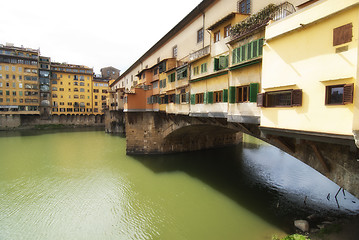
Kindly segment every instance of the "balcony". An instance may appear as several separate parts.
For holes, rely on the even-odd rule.
[[[209,54],[210,52],[210,46],[207,46],[195,52],[190,54],[189,58],[189,62],[190,60],[191,62],[200,58],[204,56]]]
[[[266,7],[261,10],[257,13],[252,15],[245,20],[233,26],[230,33],[231,35],[231,41],[238,39],[266,26],[270,20],[276,21],[282,19],[291,14],[295,12],[295,8],[292,4],[288,2],[283,3],[278,5],[270,4]]]

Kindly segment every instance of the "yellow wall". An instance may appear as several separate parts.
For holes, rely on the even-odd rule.
[[[263,50],[263,65],[262,88],[266,91],[270,91],[290,89],[303,89],[303,105],[299,107],[281,108],[262,108],[261,121],[261,126],[267,127],[350,135],[352,131],[354,104],[325,106],[325,87],[330,85],[356,83],[358,61],[358,36],[359,10],[358,6],[338,13],[339,7],[344,3],[349,4],[358,2],[346,0],[344,1],[328,0],[319,2],[297,13],[267,27],[266,36],[267,42]],[[333,29],[348,23],[353,23],[353,38],[351,42],[337,46],[333,46]],[[291,32],[285,32],[294,29],[287,26],[298,26],[317,19],[321,20],[305,26]],[[341,53],[335,53],[336,48],[347,45],[349,50]]]
[[[51,88],[52,92],[52,114],[56,115],[65,114],[73,114],[75,115],[84,114],[88,115],[93,114],[92,103],[92,75],[89,74],[64,72],[56,72],[58,80],[52,80]],[[85,107],[75,107],[75,102],[79,103],[84,103]],[[74,80],[75,75],[78,76],[78,80]],[[80,80],[80,76],[84,76],[83,81]],[[68,111],[68,107],[72,109],[72,111]],[[78,112],[75,112],[75,108],[79,110]],[[81,86],[82,82],[85,86]],[[83,89],[83,92],[80,90]]]
[[[23,63],[0,63],[0,106],[10,106],[19,107],[19,111],[13,111],[8,113],[14,114],[24,114],[28,113],[33,114],[39,114],[38,107],[40,103],[39,85],[38,76],[38,69],[37,60],[38,54],[34,52],[30,52],[26,51],[17,50],[12,53],[15,55],[22,53],[24,57],[29,53],[29,58],[23,58]],[[25,60],[32,61],[36,61],[36,64],[24,64]],[[31,78],[31,81],[26,79]],[[9,112],[0,112],[1,113],[7,113]],[[10,54],[9,58],[12,58]]]

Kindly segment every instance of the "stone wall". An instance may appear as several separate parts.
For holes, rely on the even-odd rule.
[[[192,117],[171,116],[164,113],[159,113],[140,112],[136,113],[126,113],[126,132],[127,148],[126,150],[128,154],[152,154],[169,153],[191,151],[206,149],[225,146],[239,144],[242,140],[242,133],[225,127],[218,126],[215,124],[212,125],[208,122],[202,122]]]
[[[0,115],[0,130],[4,130],[8,129],[17,128],[21,125],[21,120],[20,115],[10,115],[6,114],[8,115]]]
[[[124,112],[122,111],[114,111],[106,110],[105,113],[105,131],[108,133],[118,133],[125,134],[125,121]]]
[[[21,129],[29,129],[47,125],[50,127],[53,125],[74,127],[79,126],[95,126],[97,127],[104,126],[104,116],[102,115],[50,115],[47,119],[43,119],[40,115],[23,115],[20,114],[16,115],[0,115],[0,130]]]

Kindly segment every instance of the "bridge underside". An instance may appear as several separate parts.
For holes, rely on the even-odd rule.
[[[235,145],[241,142],[243,133],[248,134],[263,140],[295,157],[318,171],[354,195],[359,198],[359,173],[358,150],[353,139],[341,139],[334,136],[326,136],[309,133],[304,133],[300,134],[293,132],[279,131],[277,132],[270,129],[260,129],[259,125],[251,124],[244,124],[228,122],[222,118],[207,118],[193,117],[182,115],[172,115],[164,113],[142,112],[135,113],[125,113],[127,149],[127,154],[160,154],[177,152],[192,151],[224,146]]]

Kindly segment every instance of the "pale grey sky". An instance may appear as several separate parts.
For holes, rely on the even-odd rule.
[[[179,1],[169,0],[78,0],[63,0],[59,1],[43,0],[12,0],[1,2],[0,27],[0,44],[13,43],[17,46],[22,46],[36,49],[40,48],[41,55],[51,57],[53,61],[84,65],[94,68],[95,73],[99,73],[100,68],[108,66],[116,67],[123,72],[131,65],[201,2],[201,0],[183,0]]]

